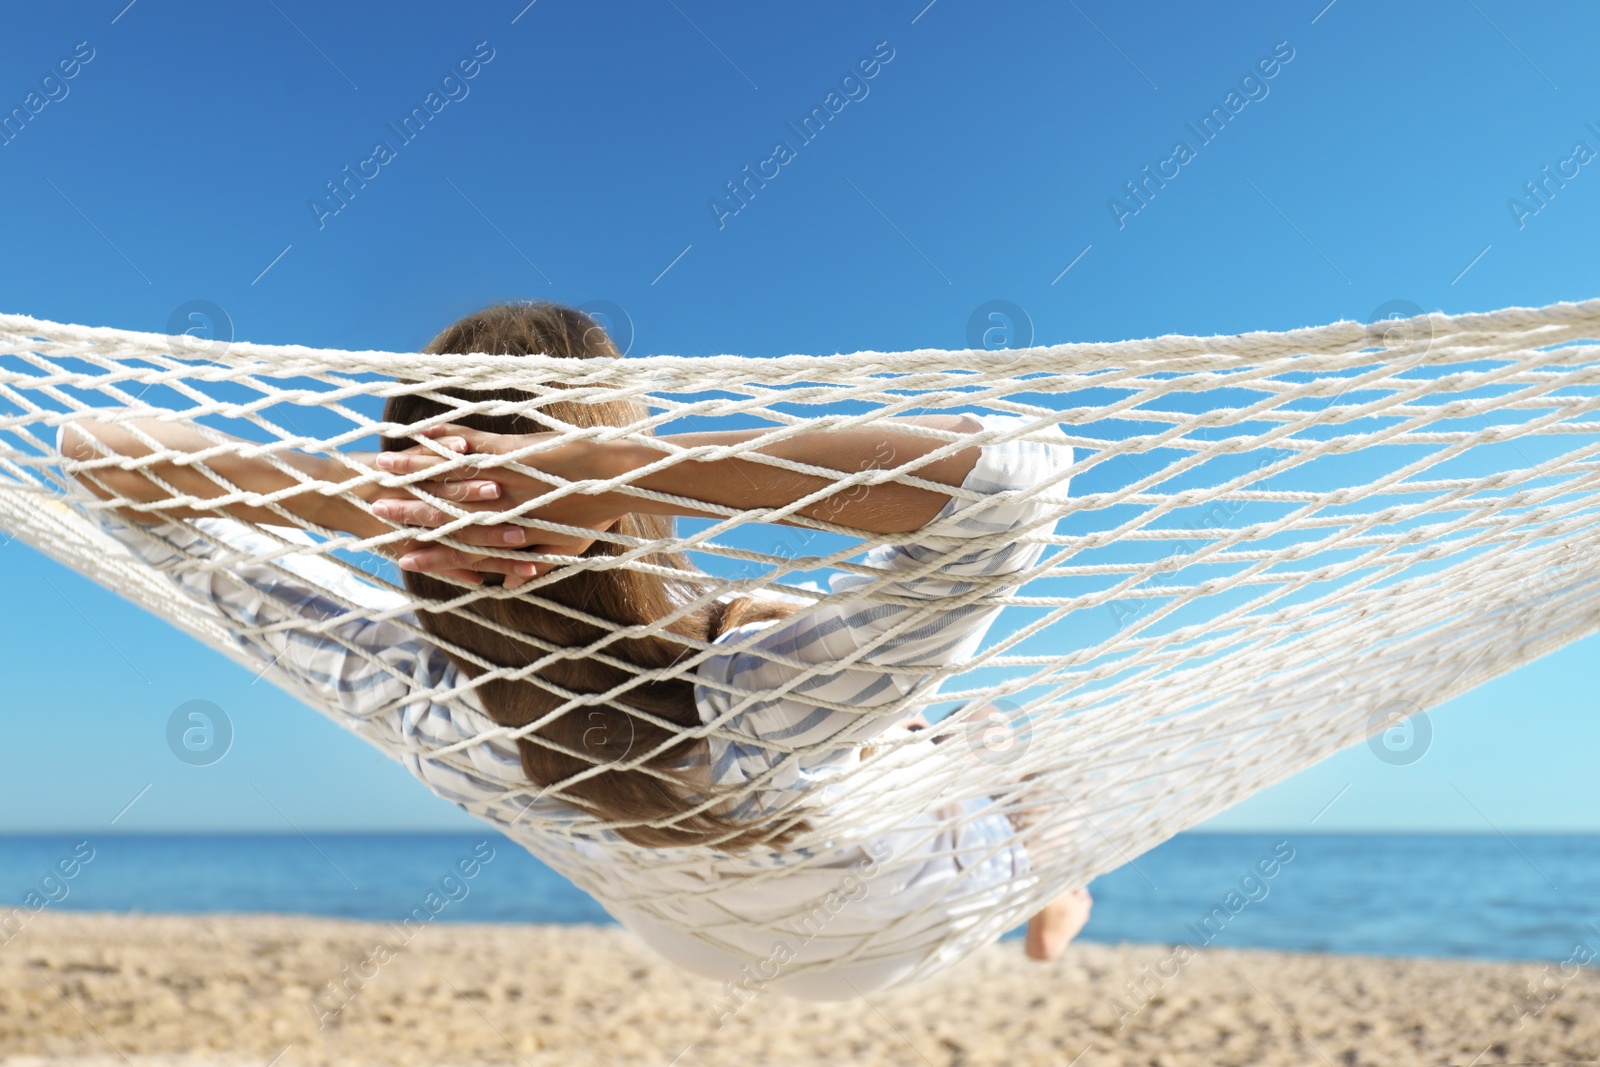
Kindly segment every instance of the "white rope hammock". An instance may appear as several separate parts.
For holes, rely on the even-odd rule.
[[[504,388],[567,401],[638,400],[652,412],[647,424],[571,432],[591,436],[767,427],[770,442],[815,425],[864,425],[893,414],[960,411],[1023,416],[1025,439],[1071,441],[1071,483],[1037,485],[1054,519],[1022,535],[1047,547],[971,661],[929,670],[941,678],[939,693],[883,707],[893,717],[991,702],[999,715],[961,726],[944,744],[896,733],[844,772],[786,855],[708,855],[710,850],[609,847],[604,864],[562,842],[604,840],[604,826],[585,816],[552,821],[531,813],[506,831],[609,906],[756,959],[796,916],[732,914],[727,878],[754,895],[764,881],[812,871],[820,894],[836,887],[840,854],[930,813],[928,838],[973,815],[953,803],[991,796],[994,812],[1048,811],[1015,831],[1033,866],[998,892],[975,884],[963,911],[961,882],[849,941],[834,959],[799,959],[792,974],[909,951],[921,961],[895,981],[924,976],[997,937],[1049,900],[1325,757],[1600,628],[1600,344],[1600,300],[1524,309],[1208,338],[1178,336],[995,352],[926,350],[825,356],[590,359],[345,352],[237,343],[197,354],[182,338],[0,317],[0,528],[234,656],[242,654],[229,628],[107,537],[81,504],[67,502],[54,428],[83,419],[174,418],[278,447],[349,450],[410,429],[381,423],[381,400],[403,392]],[[773,525],[804,502],[777,512],[705,507],[725,520],[681,520],[671,545],[638,544],[621,561],[664,547],[683,551],[710,576],[707,597],[762,589],[826,601],[819,573],[874,573],[853,562],[864,549],[912,536],[863,537],[823,521]],[[347,561],[376,543],[321,531],[312,546],[267,528],[282,558],[320,552],[381,589],[396,587]],[[895,480],[945,490],[906,471],[867,469],[847,474],[770,460],[851,486]],[[539,580],[515,593],[462,586],[457,608],[485,596],[538,596]],[[467,751],[479,737],[425,754],[471,770]],[[458,403],[454,415],[507,413],[507,402]],[[419,635],[406,602],[376,612]],[[640,677],[691,676],[703,654]],[[996,594],[983,580],[952,604]],[[458,509],[441,538],[475,520]],[[575,693],[566,710],[579,714],[595,696]],[[695,732],[703,738],[731,728],[727,717]],[[273,504],[241,490],[229,500]],[[496,737],[535,736],[502,726]]]

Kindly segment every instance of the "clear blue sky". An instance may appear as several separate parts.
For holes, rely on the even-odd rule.
[[[455,317],[499,299],[605,300],[627,311],[636,353],[779,353],[966,346],[969,317],[991,299],[1025,308],[1038,344],[1289,328],[1369,315],[1391,300],[1454,313],[1600,296],[1600,166],[1584,166],[1533,215],[1507,204],[1582,141],[1600,151],[1599,9],[1591,4],[1351,0],[1213,5],[898,0],[888,4],[724,5],[691,0],[585,5],[557,0],[351,8],[278,0],[221,5],[154,0],[15,5],[0,48],[0,112],[49,101],[0,139],[0,188],[8,205],[0,309],[54,320],[162,331],[190,300],[221,306],[241,340],[412,351]],[[456,827],[468,822],[356,740],[271,687],[19,544],[0,549],[7,744],[0,756],[0,830],[102,828],[135,796],[117,829]],[[1419,762],[1394,766],[1360,747],[1234,809],[1214,826],[1303,828],[1342,829],[1600,829],[1591,760],[1600,747],[1591,639],[1434,712],[1432,746]],[[170,712],[191,699],[225,708],[237,734],[227,757],[208,768],[179,763],[164,741]],[[1109,202],[1183,139],[1195,150],[1162,191],[1120,225]],[[747,166],[774,174],[735,215],[710,205]],[[1209,145],[1187,128],[1233,91],[1250,100]],[[808,144],[789,127],[833,93],[849,101]],[[444,106],[408,143],[390,128],[433,90]],[[346,167],[371,175],[342,205],[311,206]],[[1275,51],[1290,58],[1262,82],[1240,82]],[[840,81],[875,57],[871,79]],[[473,78],[445,83],[463,59]],[[766,164],[781,139],[793,156]]]

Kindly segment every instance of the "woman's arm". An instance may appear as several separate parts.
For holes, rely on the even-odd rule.
[[[499,483],[497,499],[460,505],[468,511],[516,511],[516,515],[603,531],[629,512],[720,518],[721,514],[679,501],[659,501],[620,490],[571,494],[533,511],[523,507],[565,482],[626,480],[629,486],[738,510],[780,509],[837,484],[836,477],[801,473],[748,458],[751,452],[848,474],[867,469],[899,468],[926,480],[959,488],[978,460],[978,446],[950,449],[950,442],[906,429],[918,425],[961,436],[982,431],[981,422],[966,414],[881,420],[868,428],[810,428],[779,441],[754,445],[743,455],[679,459],[657,470],[637,474],[682,450],[724,448],[758,440],[770,430],[745,430],[671,435],[652,442],[563,440],[561,434],[499,435],[446,424],[424,434],[437,444],[485,458],[477,462],[448,459],[420,448],[379,454],[374,465],[393,473],[469,479],[470,484]],[[921,529],[950,500],[949,494],[896,482],[842,488],[795,510],[794,514],[868,532],[897,533]],[[526,547],[550,554],[577,555],[593,541],[502,524],[465,527],[451,535],[461,543],[501,549]],[[423,502],[387,501],[376,509],[386,520],[415,526],[438,527],[455,517]],[[441,546],[418,549],[401,563],[409,569],[429,571],[445,567],[475,566],[487,561]],[[447,481],[421,481],[416,487],[438,496],[461,499]],[[788,517],[772,521],[801,525]]]
[[[286,448],[275,449],[179,423],[153,419],[117,421],[86,420],[64,426],[58,446],[64,458],[73,461],[66,470],[100,499],[120,499],[132,503],[157,503],[179,495],[199,501],[236,495],[237,490],[260,496],[283,494],[275,503],[292,516],[309,524],[369,538],[393,530],[356,502],[337,494],[345,490],[364,502],[374,498],[380,487],[359,479],[373,468],[356,456],[331,457],[309,454]],[[149,522],[164,518],[232,517],[265,525],[287,525],[286,517],[272,508],[235,501],[209,506],[200,503],[155,509],[117,509],[126,519]],[[125,459],[142,459],[154,457],[130,470],[117,465]],[[261,455],[240,454],[263,448]]]
[[[484,734],[496,725],[462,698],[463,679],[434,640],[421,630],[402,593],[378,588],[333,560],[313,554],[284,554],[286,546],[315,544],[299,531],[268,533],[225,518],[207,517],[185,522],[131,523],[108,511],[96,515],[100,528],[211,617],[232,636],[235,653],[259,676],[267,677],[399,760],[435,793],[474,812],[492,814],[506,789],[527,785],[514,740]],[[477,742],[445,756],[433,753],[464,741]]]
[[[905,431],[906,426],[922,426],[962,435],[980,432],[983,426],[972,415],[945,415],[882,420],[868,428],[808,430],[748,451],[850,474],[865,469],[903,468],[923,479],[959,488],[977,461],[980,449],[971,445],[918,466],[917,461],[947,445],[945,441]],[[638,487],[742,510],[783,507],[833,484],[832,478],[795,472],[735,455],[723,458],[681,461],[631,481]],[[851,487],[800,508],[796,514],[874,533],[900,533],[920,529],[947,503],[948,494],[889,481],[880,485]],[[670,435],[660,440],[679,448],[737,445],[767,435],[768,429]],[[618,473],[625,474],[645,467],[671,454],[671,450],[640,442],[617,442],[613,462]],[[714,513],[633,496],[629,510],[700,517],[722,517]]]
[[[972,663],[990,626],[1042,556],[1066,491],[1074,453],[1068,442],[1015,440],[986,444],[963,486],[977,498],[951,497],[939,512],[938,534],[872,549],[863,562],[873,571],[832,575],[830,598],[777,624],[732,631],[719,640],[720,649],[696,668],[696,695],[704,718],[725,731],[711,736],[711,757],[720,785],[765,780],[764,789],[800,788],[906,714],[934,700],[942,669]],[[1025,417],[996,415],[981,417],[987,429],[1027,428]]]
[[[366,538],[391,532],[395,527],[371,515],[367,505],[383,497],[409,499],[405,491],[384,487],[371,480],[374,453],[320,455],[250,442],[214,431],[203,432],[193,426],[153,418],[120,421],[84,420],[61,427],[57,450],[70,462],[63,467],[97,497],[152,505],[179,496],[194,499],[186,506],[114,509],[127,520],[138,522],[225,516],[265,525],[306,524]],[[455,500],[484,499],[499,493],[495,483],[460,480],[437,486],[444,498]],[[238,490],[261,497],[283,494],[274,501],[289,517],[272,508],[235,500],[208,506],[197,502],[235,495]],[[163,454],[128,470],[119,465],[126,459],[147,459],[159,450]],[[395,549],[404,551],[409,544],[395,541]]]
[[[125,507],[113,509],[123,518],[142,525],[175,519],[227,517],[269,526],[304,524],[370,539],[394,531],[394,525],[373,514],[367,506],[381,498],[411,499],[405,490],[386,488],[362,477],[373,472],[372,454],[315,455],[281,447],[263,446],[214,431],[204,432],[190,425],[155,419],[134,419],[121,421],[85,420],[62,427],[57,449],[68,462],[62,467],[99,498],[157,504],[178,494],[196,501],[190,505],[144,509]],[[442,567],[436,573],[465,584],[481,585],[485,569],[532,577],[532,564],[498,559],[477,569]],[[491,497],[500,491],[494,483],[463,480],[436,487],[446,499],[461,500]],[[207,507],[198,502],[232,496],[238,490],[261,496],[283,493],[274,503],[285,512],[236,500]],[[416,547],[410,538],[390,540],[374,547],[384,554],[401,557]],[[157,456],[152,441],[162,454],[128,470],[118,465],[124,460]],[[197,462],[216,475],[215,479],[199,468]]]

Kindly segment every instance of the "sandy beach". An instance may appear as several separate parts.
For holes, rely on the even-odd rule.
[[[325,984],[368,958],[380,924],[275,916],[125,916],[44,913],[0,949],[0,1065],[311,1065],[315,1064],[732,1065],[851,1064],[916,1065],[1298,1065],[1560,1063],[1600,1059],[1600,979],[1593,966],[1370,959],[1208,949],[1180,964],[1165,946],[1077,944],[1053,965],[1030,964],[1014,942],[994,947],[929,983],[853,1004],[815,1005],[760,996],[719,1022],[720,989],[662,964],[628,934],[615,928],[463,925],[430,927],[363,981],[352,999],[330,1000]]]

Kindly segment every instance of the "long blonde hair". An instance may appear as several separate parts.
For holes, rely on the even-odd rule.
[[[705,755],[705,740],[688,739],[654,719],[680,727],[700,726],[692,677],[640,682],[605,703],[570,709],[533,731],[556,748],[528,738],[518,739],[523,770],[530,780],[609,823],[625,839],[644,846],[712,845],[725,851],[785,843],[803,824],[739,824],[711,809],[686,815],[690,795],[707,796],[708,780],[679,777],[690,756]],[[484,666],[449,651],[452,644],[502,668],[524,666],[545,654],[540,648],[474,621],[479,617],[511,632],[564,648],[584,648],[609,631],[515,596],[482,599],[448,612],[419,611],[423,627],[445,644],[445,653],[469,679],[485,673]],[[539,354],[560,357],[621,357],[603,329],[581,311],[552,303],[495,305],[461,319],[442,332],[424,349],[429,353]],[[702,574],[681,553],[664,551],[642,557],[648,563],[682,572],[681,582],[627,568],[581,570],[537,588],[536,596],[624,626],[650,624],[670,615],[687,598],[673,593],[703,593]],[[416,392],[389,398],[384,420],[403,426],[441,415],[478,430],[509,434],[545,432],[559,428],[540,419],[539,411],[575,426],[629,426],[649,417],[645,406],[629,399],[594,402],[550,401],[534,406],[534,395],[518,391],[446,389],[434,393],[466,401],[505,400],[529,402],[526,414],[452,417],[452,406]],[[476,690],[490,716],[501,725],[524,726],[544,718],[567,700],[560,692],[605,693],[636,677],[624,667],[577,656],[555,660],[522,680],[491,679]],[[742,623],[787,617],[795,607],[743,597],[724,603],[714,601],[685,613],[655,635],[617,639],[604,648],[609,656],[643,670],[668,667],[696,650],[672,634],[708,641]],[[671,516],[628,514],[614,528],[615,534],[664,542],[675,533]],[[438,603],[459,598],[460,587],[422,573],[403,572],[406,586],[418,599]],[[597,540],[584,556],[621,555],[625,547]],[[661,751],[638,767],[609,766],[660,747]],[[384,450],[410,448],[414,440],[384,438]],[[607,769],[577,782],[568,780],[600,763]]]

